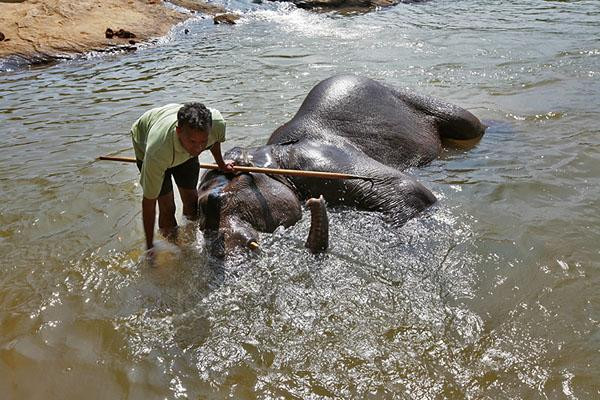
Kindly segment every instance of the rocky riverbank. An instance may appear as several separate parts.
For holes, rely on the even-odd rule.
[[[173,25],[188,18],[193,13],[200,13],[214,17],[215,24],[220,23],[234,24],[238,16],[227,13],[223,7],[201,0],[172,0],[168,2],[189,10],[189,13],[178,12],[174,7],[167,7],[162,0],[82,0],[74,2],[67,0],[0,0],[0,70],[7,69],[7,65],[41,64],[60,59],[68,59],[80,54],[91,51],[108,51],[122,49],[135,50],[137,43],[165,35]],[[418,2],[422,0],[276,0],[293,2],[298,7],[317,11],[364,12],[402,2]]]
[[[159,0],[80,0],[75,2],[67,0],[0,0],[0,58],[15,64],[31,64],[42,63],[65,58],[90,51],[103,51],[114,48],[131,48],[140,41],[144,41],[166,34],[173,25],[188,18],[189,14],[182,13],[166,6]],[[215,15],[225,12],[224,8],[196,0],[177,0],[172,3],[177,3],[196,12]],[[107,29],[113,30],[112,35]]]

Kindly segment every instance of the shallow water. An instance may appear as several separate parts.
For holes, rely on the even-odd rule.
[[[152,398],[551,398],[588,399],[600,397],[600,295],[600,155],[600,112],[600,4],[595,1],[438,1],[389,8],[365,15],[343,16],[309,13],[286,5],[231,2],[227,6],[243,11],[244,17],[237,26],[213,26],[211,19],[195,19],[175,28],[168,37],[135,53],[102,56],[0,74],[0,253],[0,391],[6,399]],[[264,251],[258,255],[237,255],[223,263],[205,256],[204,240],[191,223],[184,226],[180,250],[170,250],[166,244],[157,268],[149,268],[141,259],[143,242],[136,169],[130,165],[93,161],[98,154],[132,154],[127,132],[132,121],[149,107],[175,100],[199,99],[222,111],[228,122],[228,147],[263,144],[270,132],[293,115],[312,86],[328,76],[347,72],[365,75],[388,84],[443,98],[470,110],[490,126],[483,140],[471,151],[449,150],[429,166],[409,171],[438,195],[438,204],[397,231],[378,215],[341,208],[330,210],[331,248],[327,254],[312,257],[302,246],[310,224],[307,217],[294,227],[261,237]]]

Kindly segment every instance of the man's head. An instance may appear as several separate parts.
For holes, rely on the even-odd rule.
[[[199,155],[206,147],[212,124],[212,113],[202,103],[185,103],[179,110],[177,116],[178,122],[176,132],[182,145],[189,154],[193,156]]]

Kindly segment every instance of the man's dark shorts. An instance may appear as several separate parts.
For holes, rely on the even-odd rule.
[[[198,157],[194,157],[181,164],[166,170],[159,197],[169,193],[173,191],[171,176],[173,176],[178,187],[186,189],[196,189],[198,181],[200,167],[199,164]],[[141,171],[143,162],[139,160],[136,160],[137,167]]]

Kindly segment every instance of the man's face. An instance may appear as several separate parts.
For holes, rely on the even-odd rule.
[[[195,157],[199,155],[206,147],[210,130],[206,131],[191,128],[185,125],[181,127],[177,126],[176,131],[179,139],[181,143],[184,148],[191,156]]]

